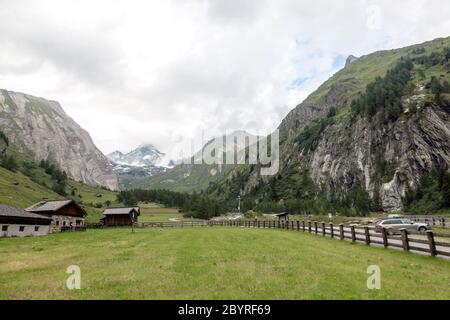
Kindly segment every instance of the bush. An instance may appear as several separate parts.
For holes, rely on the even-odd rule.
[[[429,213],[438,211],[442,209],[446,209],[450,208],[450,173],[442,169],[438,169],[434,168],[431,172],[423,174],[421,178],[418,186],[415,190],[413,189],[407,191],[403,199],[403,204],[407,212],[418,213]]]
[[[61,183],[55,182],[52,188],[53,191],[58,194],[62,196],[66,196],[67,194],[65,190],[65,183]]]
[[[1,158],[0,165],[6,169],[14,172],[15,171],[18,169],[18,164],[16,160],[13,156],[9,155],[5,155]]]

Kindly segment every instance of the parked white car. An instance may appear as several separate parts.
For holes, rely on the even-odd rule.
[[[405,218],[399,219],[393,218],[395,219],[386,219],[378,221],[375,225],[375,229],[377,232],[381,232],[381,229],[384,228],[388,234],[396,234],[400,233],[400,229],[405,229],[415,231],[424,232],[431,229],[429,225],[425,223],[417,223]]]

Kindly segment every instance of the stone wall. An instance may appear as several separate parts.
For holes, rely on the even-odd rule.
[[[62,227],[83,227],[85,224],[85,219],[80,217],[75,217],[59,215],[53,215],[52,217],[52,221],[50,225],[50,231],[51,233],[56,232],[60,232]]]
[[[0,237],[15,237],[38,236],[43,236],[48,234],[50,230],[50,225],[32,225],[10,224],[0,224]],[[21,226],[24,229],[21,232]],[[3,231],[6,226],[7,230]]]

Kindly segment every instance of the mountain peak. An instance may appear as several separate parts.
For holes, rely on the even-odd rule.
[[[111,162],[118,164],[136,167],[150,166],[159,164],[165,154],[159,151],[154,145],[147,143],[140,145],[136,148],[125,154],[119,151],[116,151],[109,154],[107,156]]]
[[[349,55],[347,59],[346,60],[345,67],[346,67],[359,59],[359,58],[353,55]]]

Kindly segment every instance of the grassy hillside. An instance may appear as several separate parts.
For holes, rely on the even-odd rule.
[[[1,167],[0,168],[0,204],[4,204],[21,208],[25,208],[45,198],[52,199],[62,199],[62,197],[49,189],[31,180],[30,178],[19,172],[13,172]]]
[[[211,182],[215,182],[220,180],[227,176],[235,166],[233,165],[223,165],[220,170],[216,164],[215,166],[202,164],[200,165],[180,165],[166,172],[150,177],[139,178],[131,180],[121,179],[120,184],[123,189],[141,188],[142,189],[163,189],[180,192],[189,192],[189,193],[206,189]]]
[[[25,208],[44,199],[54,200],[63,199],[73,199],[85,207],[89,214],[88,221],[93,222],[97,222],[101,216],[101,208],[121,205],[117,201],[115,192],[110,191],[100,187],[89,186],[79,182],[67,178],[65,185],[64,192],[55,192],[55,186],[56,182],[54,177],[50,174],[36,162],[30,154],[20,152],[12,145],[7,145],[7,148],[3,152],[1,159],[7,157],[14,160],[8,165],[9,169],[0,166],[0,204],[4,204],[20,208]]]
[[[361,57],[357,60],[345,68],[339,71],[324,83],[305,100],[302,104],[309,105],[316,104],[334,88],[339,87],[344,88],[342,100],[350,101],[356,94],[363,92],[368,84],[375,80],[376,77],[383,77],[389,69],[393,68],[398,61],[403,57],[409,54],[414,55],[418,49],[426,49],[419,54],[428,54],[432,52],[438,51],[450,46],[450,37],[430,41],[424,43],[393,50],[380,51]],[[442,70],[434,70],[440,74]]]
[[[448,261],[395,250],[390,250],[318,237],[314,235],[273,229],[209,228],[157,229],[138,229],[133,234],[129,228],[115,228],[100,230],[89,230],[85,233],[54,234],[41,238],[1,239],[0,272],[0,299],[450,299]],[[81,290],[67,290],[65,284],[68,276],[65,272],[67,267],[75,264],[81,267]],[[367,270],[370,265],[378,265],[381,271],[381,290],[367,290]]]

